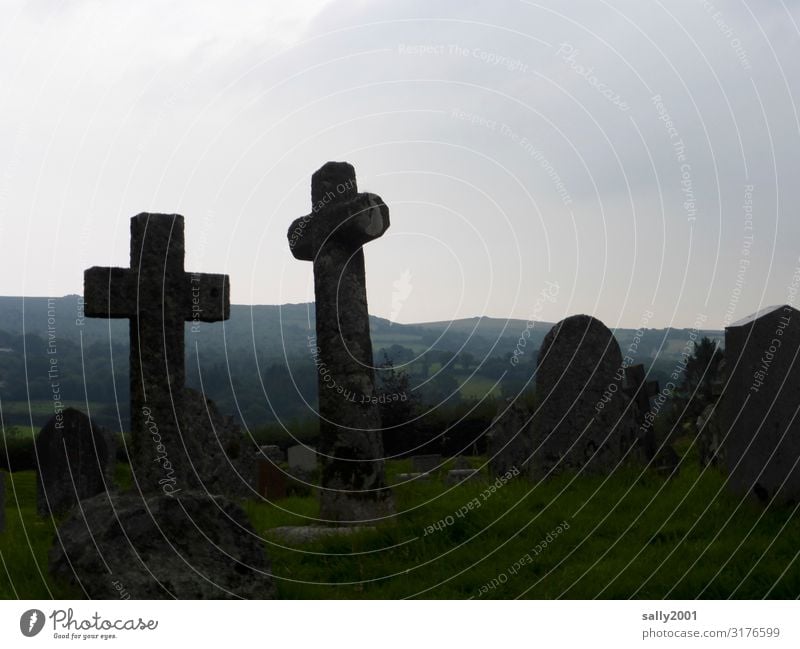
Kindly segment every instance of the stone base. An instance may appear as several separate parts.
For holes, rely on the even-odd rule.
[[[313,542],[317,540],[336,536],[340,537],[353,535],[353,534],[366,531],[373,532],[377,529],[371,526],[344,526],[340,527],[318,526],[284,526],[269,530],[265,533],[272,538],[291,545],[295,545]]]
[[[262,543],[251,527],[240,507],[224,498],[193,492],[184,492],[174,496],[156,495],[143,500],[140,496],[102,494],[84,501],[61,526],[50,553],[50,571],[54,577],[71,583],[92,599],[119,599],[123,594],[132,599],[272,599],[275,595],[270,563]]]
[[[324,522],[351,524],[369,523],[392,516],[395,512],[393,497],[388,489],[383,489],[377,495],[368,493],[367,497],[357,494],[339,492],[328,490],[322,490],[321,496],[320,519]]]

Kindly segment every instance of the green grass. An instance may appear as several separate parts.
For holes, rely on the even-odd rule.
[[[441,474],[426,482],[415,482],[394,487],[398,515],[392,520],[349,537],[324,539],[299,547],[283,547],[269,531],[278,526],[311,524],[319,508],[313,496],[288,498],[275,504],[248,501],[243,505],[256,531],[265,537],[280,597],[285,598],[513,598],[631,598],[729,598],[794,598],[800,594],[800,567],[795,559],[800,537],[800,524],[791,507],[764,509],[730,495],[723,486],[724,478],[718,471],[701,472],[691,457],[686,468],[671,481],[650,472],[640,478],[638,469],[626,468],[604,482],[602,478],[564,475],[537,486],[522,479],[510,482],[483,501],[481,495],[491,483],[487,479],[448,489]],[[8,480],[6,533],[0,536],[0,598],[65,596],[47,577],[46,556],[54,535],[51,523],[36,517],[34,475],[25,471]],[[512,571],[512,567],[566,519],[569,526],[530,561]],[[388,463],[389,480],[410,469],[409,459]],[[459,518],[455,513],[476,497],[483,504]],[[431,527],[439,521],[448,521],[437,531]],[[491,590],[484,587],[494,580],[499,585]],[[23,505],[18,513],[16,498]],[[471,458],[474,467],[481,459]]]
[[[54,538],[55,525],[50,519],[38,516],[36,512],[36,479],[34,471],[28,471],[11,474],[1,473],[5,477],[6,495],[6,529],[0,536],[0,599],[61,599],[78,597],[79,593],[54,583],[48,573],[48,553]]]

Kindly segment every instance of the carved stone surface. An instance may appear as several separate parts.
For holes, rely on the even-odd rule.
[[[779,306],[766,309],[726,328],[725,335],[725,364],[730,378],[723,396],[723,437],[727,435],[723,448],[729,474],[729,485],[737,494],[752,494],[763,501],[797,502],[800,498],[800,418],[797,414],[800,371],[800,312],[790,306]]]
[[[270,564],[261,541],[250,525],[242,509],[231,501],[194,492],[172,496],[158,495],[146,497],[103,494],[82,502],[81,510],[76,510],[61,526],[50,555],[50,569],[53,576],[77,586],[91,599],[117,599],[121,588],[134,599],[226,599],[231,598],[268,599],[276,596]]]
[[[94,496],[105,491],[107,487],[106,470],[110,457],[105,431],[81,412],[71,407],[51,418],[37,435],[35,445],[38,465],[37,476],[37,510],[42,515],[58,515],[67,512],[80,500]]]
[[[191,458],[187,457],[180,427],[184,405],[184,322],[213,322],[229,318],[229,281],[227,276],[184,272],[184,219],[180,215],[143,213],[131,218],[130,269],[93,267],[84,272],[84,288],[85,316],[102,318],[126,318],[130,320],[130,384],[132,444],[132,465],[135,483],[143,493],[167,492],[191,487]]]
[[[313,261],[316,316],[316,337],[309,344],[318,372],[319,404],[321,441],[318,449],[321,463],[321,519],[339,522],[368,521],[388,515],[393,511],[393,499],[386,483],[379,409],[372,399],[376,393],[367,301],[363,245],[381,236],[389,226],[389,209],[378,195],[358,192],[354,168],[345,162],[329,162],[312,175],[312,213],[294,220],[287,235],[291,252],[299,260]]]
[[[567,318],[554,326],[546,336],[540,350],[536,380],[539,411],[534,423],[534,441],[533,474],[538,477],[553,472],[582,469],[595,473],[605,473],[614,469],[634,440],[636,429],[627,397],[622,388],[624,369],[618,344],[611,331],[601,321],[586,315],[575,315]]]

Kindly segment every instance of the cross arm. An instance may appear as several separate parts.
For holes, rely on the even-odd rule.
[[[215,322],[230,319],[230,285],[229,276],[225,274],[187,273],[188,293],[188,311],[183,315],[186,321]]]
[[[135,315],[135,304],[132,298],[130,287],[130,269],[110,267],[91,267],[84,272],[84,312],[87,317],[110,318],[128,318]]]

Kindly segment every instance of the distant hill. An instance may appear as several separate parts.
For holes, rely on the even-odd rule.
[[[128,321],[82,318],[82,297],[70,295],[61,298],[29,297],[0,297],[0,395],[5,423],[44,423],[52,414],[52,378],[48,376],[52,357],[58,361],[61,398],[77,405],[88,403],[96,417],[111,428],[127,427],[128,373]],[[277,305],[231,305],[231,317],[227,322],[201,324],[198,334],[186,329],[187,380],[191,386],[203,389],[226,412],[253,426],[272,420],[308,416],[316,402],[316,372],[307,345],[315,327],[313,303]],[[397,324],[371,315],[371,328],[376,364],[388,358],[412,377],[412,388],[431,399],[440,399],[454,392],[464,398],[480,398],[488,394],[514,394],[531,381],[539,346],[553,323],[536,322],[525,339],[520,339],[528,324],[525,320],[482,317],[414,324]],[[648,329],[641,333],[634,359],[651,367],[651,377],[664,380],[689,341],[688,329]],[[624,352],[638,334],[629,328],[614,331]],[[706,331],[701,334],[722,341],[723,331]],[[509,360],[516,349],[521,362],[512,367]]]

